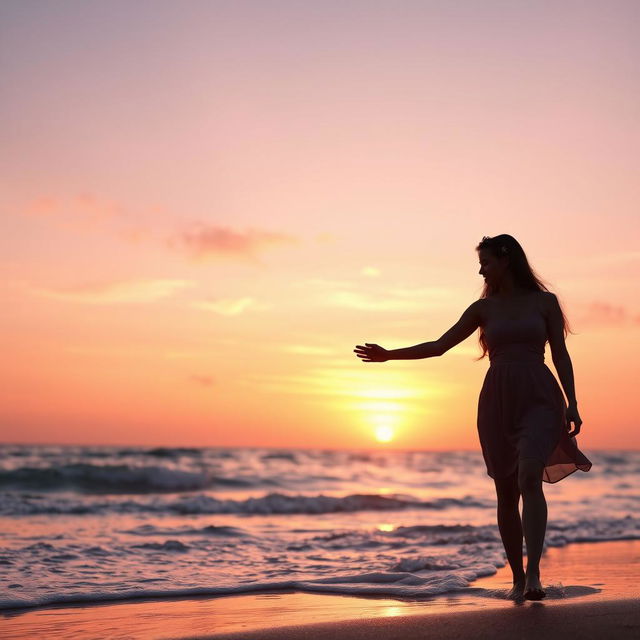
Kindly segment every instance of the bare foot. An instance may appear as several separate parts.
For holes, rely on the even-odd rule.
[[[506,597],[507,599],[518,600],[522,600],[524,596],[525,582],[525,578],[523,578],[518,580],[514,580],[513,587],[507,592]]]
[[[546,595],[539,578],[539,570],[538,572],[529,574],[527,572],[524,590],[524,598],[528,600],[542,600]]]

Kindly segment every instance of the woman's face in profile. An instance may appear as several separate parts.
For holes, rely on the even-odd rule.
[[[478,257],[480,265],[479,274],[484,277],[485,281],[495,289],[498,285],[503,275],[507,268],[508,260],[507,258],[498,258],[486,249],[481,249],[478,253]]]

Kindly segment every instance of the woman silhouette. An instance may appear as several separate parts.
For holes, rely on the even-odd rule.
[[[479,273],[485,280],[482,296],[465,310],[458,322],[437,340],[399,349],[387,350],[376,344],[357,345],[354,353],[365,362],[427,358],[441,355],[465,339],[478,327],[483,354],[478,360],[489,354],[490,362],[478,400],[477,428],[488,475],[494,479],[497,497],[497,522],[508,561],[513,574],[513,587],[507,596],[514,599],[540,600],[546,596],[540,580],[539,569],[547,522],[547,507],[541,482],[554,483],[577,470],[588,471],[592,464],[578,448],[575,439],[582,424],[576,401],[572,363],[566,347],[567,322],[555,294],[551,293],[533,271],[520,244],[511,235],[503,234],[493,237],[485,236],[476,248],[480,265]],[[545,343],[549,341],[553,362],[567,397],[567,404],[557,381],[544,361]],[[527,553],[527,570],[523,566],[523,532]],[[519,508],[520,495],[523,503],[521,519]]]

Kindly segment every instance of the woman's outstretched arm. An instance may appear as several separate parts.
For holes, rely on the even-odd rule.
[[[442,355],[441,349],[438,341],[430,341],[408,347],[395,349],[388,351],[388,359],[394,360],[422,359]]]
[[[367,343],[363,346],[358,344],[354,351],[364,362],[383,362],[389,360],[397,360],[420,359],[442,355],[451,348],[469,336],[480,324],[481,319],[480,310],[481,300],[477,300],[468,307],[456,323],[436,341],[426,342],[409,347],[391,350],[387,350],[376,344]]]

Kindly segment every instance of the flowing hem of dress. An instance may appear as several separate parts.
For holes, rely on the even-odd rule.
[[[591,469],[592,464],[589,460],[586,464],[581,464],[569,463],[549,465],[544,467],[542,481],[550,484],[554,484],[578,471],[587,472]],[[499,479],[498,480],[513,474],[515,469],[510,473],[499,477],[492,473],[487,468],[487,475],[493,479]]]
[[[544,463],[542,481],[551,484],[556,483],[577,471],[587,472],[591,469],[592,465],[591,461],[580,451],[574,438],[569,438],[566,434],[562,436],[551,454]],[[508,473],[497,475],[485,457],[487,469],[487,474],[493,479],[501,479],[509,476],[516,472],[518,467],[518,461],[514,462],[513,467]]]
[[[552,484],[559,481],[578,470],[588,472],[593,465],[579,449],[575,437],[572,438],[565,432],[560,438],[552,453],[546,461],[543,473],[543,481]]]
[[[543,473],[543,481],[552,484],[556,483],[577,471],[587,472],[591,469],[592,463],[588,461],[588,464],[562,464],[549,466],[545,466]],[[560,475],[556,472],[561,470],[556,467],[561,467],[562,469]],[[552,472],[548,471],[552,468]]]

